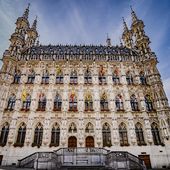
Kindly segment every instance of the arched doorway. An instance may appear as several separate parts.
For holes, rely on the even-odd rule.
[[[94,138],[92,136],[88,136],[87,138],[86,136],[86,147],[94,147]]]
[[[77,147],[77,138],[74,136],[72,136],[68,138],[68,147],[74,148]]]

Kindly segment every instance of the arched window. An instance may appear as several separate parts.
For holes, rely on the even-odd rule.
[[[57,111],[61,111],[62,104],[62,100],[61,96],[57,93],[54,100],[54,109],[52,110]]]
[[[112,80],[114,85],[115,84],[116,86],[116,84],[120,84],[120,82],[118,70],[115,70],[112,75]]]
[[[153,139],[154,144],[157,145],[161,145],[162,144],[160,136],[158,127],[156,123],[155,122],[151,124],[151,128]]]
[[[145,140],[144,142],[144,138],[142,126],[140,123],[137,123],[135,126],[135,131],[137,140],[137,144],[140,146],[141,145],[146,145]]]
[[[43,72],[42,79],[42,84],[48,84],[49,82],[49,74],[48,70],[44,70]]]
[[[45,111],[46,105],[46,98],[44,94],[45,93],[41,93],[39,96],[38,108],[37,111]]]
[[[108,146],[109,148],[112,144],[111,143],[111,132],[110,127],[108,123],[105,123],[102,128],[102,132],[103,142],[103,147]]]
[[[63,84],[63,73],[61,69],[62,68],[57,68],[56,72],[57,70],[56,75],[56,84]]]
[[[101,97],[100,101],[100,105],[101,111],[108,111],[109,110],[108,107],[108,102],[106,93],[104,92]]]
[[[149,111],[153,111],[154,109],[153,110],[153,105],[150,95],[146,95],[145,98],[146,110]]]
[[[74,70],[71,72],[70,79],[70,84],[77,84],[78,82],[77,72]]]
[[[106,84],[106,80],[105,71],[102,65],[101,64],[99,71],[99,83],[100,85],[105,84]]]
[[[92,123],[89,122],[86,126],[85,131],[87,133],[93,133],[94,132],[94,128]]]
[[[6,110],[12,111],[13,110],[14,110],[16,99],[16,98],[15,94],[12,94],[9,98]]]
[[[90,73],[89,69],[88,67],[84,75],[84,83],[87,84],[91,84],[92,83],[92,79],[91,72]]]
[[[119,131],[120,141],[120,145],[123,146],[129,146],[128,142],[128,138],[126,126],[124,123],[121,123],[119,126]]]
[[[21,71],[20,70],[16,70],[14,74],[14,79],[13,83],[18,84],[20,83],[21,75]]]
[[[7,142],[9,131],[9,124],[6,122],[3,126],[1,130],[0,141],[0,146],[5,146]]]
[[[87,94],[85,98],[85,111],[93,111],[93,105],[92,96],[89,94]]]
[[[139,111],[138,104],[138,102],[136,97],[133,93],[133,96],[132,94],[130,98],[130,102],[132,110],[133,111]]]
[[[28,83],[29,84],[33,84],[35,79],[35,74],[34,70],[30,70],[28,76],[27,84]]]
[[[34,140],[32,146],[34,147],[35,146],[40,147],[42,143],[43,133],[43,127],[41,123],[38,123],[35,129],[34,134]]]
[[[133,84],[133,78],[131,74],[130,75],[130,71],[129,70],[126,74],[127,85],[128,84],[129,85]]]
[[[55,146],[55,147],[59,146],[60,138],[60,128],[58,123],[55,123],[52,129],[51,134],[51,141],[50,146]]]
[[[122,97],[119,93],[116,97],[115,103],[116,107],[116,110],[119,111],[123,111],[124,110],[123,106],[123,102]]]
[[[69,103],[69,111],[77,111],[77,99],[74,93],[73,92],[70,96]]]
[[[24,146],[25,139],[26,133],[26,124],[24,123],[22,123],[19,128],[18,131],[17,139],[15,144],[14,145],[15,147],[19,146],[20,147]]]
[[[146,77],[145,76],[143,72],[140,72],[139,77],[140,75],[140,84],[143,85],[147,85]]]
[[[77,132],[77,128],[75,124],[75,123],[72,122],[69,127],[68,132],[71,133],[76,133]]]
[[[22,104],[22,109],[20,110],[29,111],[30,110],[30,105],[31,105],[31,95],[27,93],[26,94],[24,94],[24,91],[22,95],[22,101],[23,101],[23,104]],[[24,96],[25,95],[25,96]]]

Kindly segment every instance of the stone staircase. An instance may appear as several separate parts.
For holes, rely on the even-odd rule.
[[[18,161],[18,167],[27,168],[41,169],[52,170],[52,169],[59,170],[112,170],[144,170],[146,169],[144,164],[142,160],[141,160],[137,157],[127,152],[117,151],[109,151],[102,148],[62,148],[52,152],[37,152],[26,157]]]

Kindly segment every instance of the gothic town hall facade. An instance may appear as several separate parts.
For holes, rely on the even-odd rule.
[[[28,18],[29,14],[29,7],[27,7],[23,15],[17,19],[15,31],[10,38],[10,45],[3,55],[3,64],[0,73],[0,155],[1,165],[10,165],[15,163],[19,160],[35,152],[50,151],[56,150],[60,148],[85,147],[105,148],[112,151],[126,151],[143,159],[148,166],[157,167],[166,167],[170,166],[170,110],[165,92],[163,86],[160,74],[157,68],[157,57],[150,47],[150,41],[144,30],[144,22],[140,20],[132,9],[131,13],[132,19],[131,27],[129,29],[123,19],[123,29],[122,38],[123,42],[118,46],[112,46],[110,38],[107,38],[105,45],[39,45],[37,26],[37,19],[33,20],[33,24],[29,24]]]

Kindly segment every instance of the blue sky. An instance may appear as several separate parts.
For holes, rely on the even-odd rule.
[[[107,33],[108,33],[112,40],[113,45],[119,44],[119,39],[122,33],[122,17],[124,17],[129,27],[131,23],[130,5],[132,5],[137,14],[138,18],[143,19],[145,26],[145,31],[151,41],[151,47],[158,57],[159,62],[158,67],[162,76],[163,81],[167,96],[170,100],[170,38],[170,24],[169,20],[170,16],[170,0],[98,0],[28,0],[0,0],[0,38],[1,42],[0,49],[0,58],[7,47],[8,49],[10,35],[14,32],[16,19],[22,15],[28,3],[31,3],[29,20],[31,25],[37,14],[38,17],[38,30],[40,37],[40,43],[45,44],[105,44]]]

